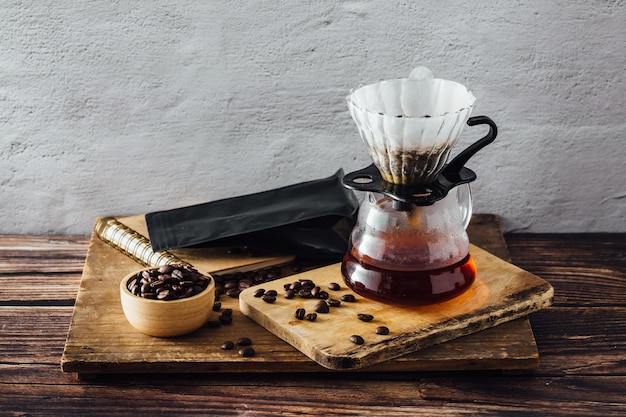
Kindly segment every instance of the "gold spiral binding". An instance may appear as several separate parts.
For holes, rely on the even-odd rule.
[[[151,244],[147,238],[134,230],[128,227],[112,217],[105,217],[97,220],[94,229],[97,236],[106,243],[125,254],[134,260],[147,267],[157,267],[166,264],[175,264],[182,265],[193,268],[193,266],[174,255],[166,251],[158,252],[153,251]]]

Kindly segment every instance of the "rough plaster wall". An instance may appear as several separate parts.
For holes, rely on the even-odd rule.
[[[244,0],[235,2],[178,0],[122,2],[94,1],[8,1],[0,9],[0,233],[89,233],[96,215],[137,214],[254,192],[330,175],[341,166],[348,172],[366,166],[370,160],[346,109],[345,97],[352,87],[381,79],[405,76],[416,65],[428,65],[437,76],[466,84],[479,99],[473,115],[490,115],[500,127],[499,138],[469,161],[479,176],[474,186],[475,211],[499,213],[506,231],[557,232],[626,231],[625,145],[626,4],[621,1],[532,1],[414,2],[379,0],[364,1],[302,2]],[[480,128],[466,128],[457,150],[481,136]]]

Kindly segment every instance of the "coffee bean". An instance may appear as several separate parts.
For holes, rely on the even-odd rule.
[[[328,313],[329,311],[329,307],[328,305],[324,300],[320,301],[314,306],[314,311],[318,313]]]
[[[240,346],[248,346],[252,345],[252,343],[251,339],[246,337],[241,337],[243,338],[238,339],[237,344]]]
[[[389,334],[389,329],[385,326],[380,326],[376,328],[375,333],[379,335],[385,335]]]
[[[286,292],[285,290],[284,297],[287,299],[293,299],[295,296],[295,291],[291,290],[287,290]]]
[[[328,285],[328,288],[333,291],[337,291],[341,289],[341,286],[337,283],[333,282]]]
[[[318,298],[319,294],[319,293],[321,290],[322,289],[318,286],[314,286],[316,287],[312,288],[310,292],[312,297],[317,298]]]
[[[213,306],[212,310],[217,312],[221,310],[222,304],[221,302],[215,302],[213,305]]]
[[[228,316],[220,315],[218,318],[219,322],[223,324],[231,324],[233,319],[232,316]]]
[[[328,298],[330,299],[326,300],[327,304],[331,307],[338,307],[341,305],[341,301],[336,299]]]
[[[256,289],[253,293],[253,296],[257,298],[259,298],[261,297],[265,294],[265,290],[262,288],[258,288],[260,289]]]
[[[301,288],[301,283],[298,281],[297,281],[290,284],[289,289],[295,291],[299,291]]]
[[[227,308],[222,311],[222,315],[225,316],[232,316],[233,311],[232,308]]]
[[[253,285],[252,280],[245,279],[238,281],[238,289],[242,291],[252,286]]]
[[[229,340],[230,341],[226,341],[221,345],[221,349],[226,350],[232,350],[234,347],[235,346],[233,342]]]
[[[274,304],[276,300],[276,296],[274,296],[268,295],[266,292],[261,298],[264,302],[272,304],[273,302]]]
[[[251,357],[255,355],[255,351],[252,347],[248,346],[239,350],[239,355],[243,357]]]
[[[305,318],[306,314],[306,312],[304,308],[298,308],[295,313],[295,317],[299,320],[303,320]]]
[[[311,298],[312,296],[310,290],[302,289],[299,292],[298,290],[298,295],[303,298]]]
[[[322,290],[318,292],[317,298],[326,300],[327,298],[328,300],[329,296],[328,292]]]
[[[269,290],[265,292],[265,295],[271,296],[272,297],[276,297],[278,293],[277,292],[276,290]]]
[[[374,316],[369,314],[362,313],[358,313],[357,315],[358,319],[365,322],[369,322],[373,320],[374,318]]]
[[[316,286],[315,285],[313,281],[309,279],[304,279],[300,280],[300,285],[303,287],[308,287],[309,290]]]
[[[171,265],[166,264],[159,267],[157,270],[160,274],[171,274],[173,270],[173,266]]]
[[[317,314],[315,313],[307,313],[305,317],[307,320],[312,322],[316,320],[317,318]]]
[[[361,336],[357,335],[351,335],[349,339],[350,341],[358,345],[362,345],[364,343],[364,339]]]
[[[239,289],[235,288],[230,288],[232,289],[228,289],[225,294],[229,297],[234,298],[238,298],[241,291]]]
[[[158,290],[160,290],[157,294],[157,299],[162,300],[166,300],[170,299],[170,291],[167,289],[163,289],[159,288]]]
[[[346,294],[341,297],[341,301],[350,302],[355,302],[356,300],[355,296],[351,294]]]

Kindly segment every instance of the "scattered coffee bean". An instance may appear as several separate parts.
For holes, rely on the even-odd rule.
[[[215,302],[212,309],[213,311],[217,311],[216,312],[221,310],[222,304],[221,302]]]
[[[311,298],[312,296],[310,290],[302,289],[298,292],[298,295],[303,298]]]
[[[317,314],[315,313],[307,313],[305,317],[307,320],[312,322],[316,320],[317,318]]]
[[[295,317],[299,320],[303,320],[305,318],[306,314],[306,312],[304,308],[298,308],[295,313]]]
[[[260,298],[264,301],[271,304],[275,302],[276,300],[276,296],[273,296],[266,293]]]
[[[300,283],[302,287],[307,287],[310,289],[312,289],[315,285],[315,284],[312,280],[308,279],[302,279],[301,278]]]
[[[361,336],[357,335],[351,335],[349,339],[350,341],[358,345],[362,345],[364,343],[364,339]]]
[[[260,289],[256,289],[253,293],[253,296],[257,298],[259,298],[261,297],[265,294],[265,290],[262,288],[258,288]]]
[[[341,297],[341,301],[350,302],[355,302],[356,300],[355,296],[352,294],[346,294]]]
[[[314,286],[316,287],[312,288],[310,292],[312,297],[317,298],[318,298],[319,294],[319,293],[321,290],[322,289],[318,286]]]
[[[297,281],[290,284],[289,289],[295,291],[299,291],[301,288],[301,283],[298,281]]]
[[[284,292],[284,297],[288,299],[293,299],[295,296],[295,291],[293,290],[288,290]]]
[[[234,347],[235,346],[233,342],[229,340],[230,341],[226,341],[221,345],[221,349],[226,350],[232,350]]]
[[[247,279],[243,279],[238,282],[238,288],[241,292],[242,291],[253,286],[253,279],[251,278],[245,278]]]
[[[238,288],[238,282],[233,280],[229,281],[228,281],[224,284],[224,288],[227,290],[235,289]]]
[[[320,301],[314,306],[314,311],[318,313],[328,313],[329,311],[329,307],[328,305],[324,300]]]
[[[358,313],[357,315],[358,319],[365,322],[369,322],[373,320],[374,318],[374,316],[369,314],[362,313]]]
[[[333,291],[337,291],[341,289],[341,286],[337,283],[333,282],[328,285],[328,288]]]
[[[234,298],[238,298],[241,292],[239,289],[235,288],[230,288],[232,289],[228,289],[225,293],[228,297]]]
[[[277,292],[276,290],[269,290],[265,292],[265,295],[271,296],[272,297],[276,297],[278,293]]]
[[[379,335],[388,335],[389,333],[389,329],[385,326],[380,326],[376,328],[375,333]]]
[[[219,322],[222,324],[231,324],[233,319],[232,316],[228,316],[220,315],[218,318]]]
[[[240,346],[250,346],[252,345],[252,341],[251,339],[246,337],[241,337],[243,338],[238,339],[237,344]]]
[[[232,316],[233,311],[232,308],[227,308],[222,311],[222,315],[225,316]]]
[[[336,299],[328,298],[330,299],[326,300],[327,304],[331,307],[338,307],[341,305],[341,301]]]
[[[326,300],[327,298],[328,300],[329,296],[328,292],[322,290],[318,293],[317,298]]]
[[[150,299],[156,299],[166,301],[187,298],[197,294],[205,290],[211,281],[211,277],[205,276],[201,274],[193,268],[181,265],[164,265],[160,267],[144,270],[138,273],[127,282],[127,288],[134,295]]]
[[[255,351],[252,347],[248,346],[239,350],[239,355],[243,357],[251,357],[255,355]]]

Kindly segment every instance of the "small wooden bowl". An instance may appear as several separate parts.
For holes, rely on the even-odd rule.
[[[132,326],[140,332],[151,336],[164,337],[178,336],[192,332],[203,326],[208,319],[215,301],[215,283],[212,277],[206,289],[191,297],[172,300],[164,300],[148,299],[132,294],[127,287],[129,281],[141,271],[159,269],[154,267],[139,270],[127,275],[120,283],[120,291],[122,308],[127,319]]]

